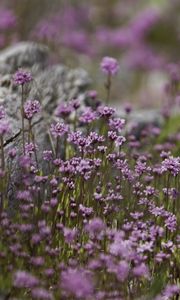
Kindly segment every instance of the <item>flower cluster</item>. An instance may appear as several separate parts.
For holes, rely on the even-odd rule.
[[[29,120],[31,120],[34,115],[40,112],[41,108],[41,106],[39,102],[40,101],[34,100],[29,100],[25,103],[24,107],[24,111],[25,117]]]
[[[53,136],[57,138],[57,137],[61,137],[68,132],[69,126],[64,123],[60,122],[55,123],[57,124],[52,124],[51,127],[51,132]]]
[[[119,65],[116,59],[115,59],[111,57],[104,57],[101,63],[101,67],[103,72],[106,74],[112,75],[116,75],[119,69]]]
[[[32,81],[32,77],[31,73],[26,71],[22,69],[20,69],[14,74],[13,79],[14,83],[17,85],[23,85]]]

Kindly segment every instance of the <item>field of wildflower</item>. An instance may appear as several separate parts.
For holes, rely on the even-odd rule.
[[[14,132],[4,105],[0,103],[0,300],[161,300],[180,300],[180,104],[180,72],[178,51],[180,38],[176,23],[178,17],[179,1],[173,0],[173,5],[163,5],[166,1],[152,1],[152,7],[144,6],[140,0],[135,4],[133,0],[119,1],[105,1],[104,5],[90,0],[86,7],[80,0],[75,4],[71,1],[54,1],[54,12],[48,15],[48,1],[44,0],[44,8],[41,19],[38,15],[43,1],[26,1],[14,0],[13,4],[9,1],[0,3],[0,45],[2,49],[19,41],[26,40],[40,41],[51,48],[53,52],[51,64],[58,62],[73,66],[78,64],[89,71],[94,80],[93,87],[85,92],[87,102],[78,97],[64,101],[60,99],[47,129],[49,137],[48,147],[44,146],[43,151],[37,136],[37,116],[44,119],[43,99],[29,99],[28,88],[34,84],[33,71],[19,67],[11,77],[11,86],[19,92],[20,98],[18,111],[19,117],[19,133],[11,139],[19,139],[18,147],[10,143],[9,137]],[[151,94],[147,94],[147,84],[149,78],[158,74],[163,87],[163,92],[154,94],[153,107],[159,108],[160,123],[148,122],[142,125],[132,121],[134,112],[138,106],[138,97],[144,95],[145,106],[151,107]],[[8,190],[14,175],[19,177],[18,185],[13,190],[13,205]],[[169,25],[170,41],[161,31],[166,20]],[[174,15],[174,20],[164,19],[160,7]],[[119,115],[117,105],[122,105],[123,116]],[[23,18],[29,9],[29,13],[26,22]],[[94,24],[89,16],[89,10],[94,19]],[[32,14],[37,3],[37,11]],[[128,101],[121,101],[128,96]],[[135,5],[133,12],[131,5]]]

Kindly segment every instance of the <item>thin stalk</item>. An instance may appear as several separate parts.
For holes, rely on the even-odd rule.
[[[57,137],[56,144],[56,158],[58,158],[59,144],[59,137]]]
[[[21,102],[21,114],[22,130],[22,135],[23,149],[23,153],[25,156],[25,130],[24,126],[25,128],[24,123],[24,86],[22,83],[22,87]]]
[[[39,167],[37,153],[35,139],[35,135],[32,131],[31,129],[31,132],[32,140],[34,147],[34,151],[36,163],[37,168],[39,169]]]
[[[31,120],[29,120],[29,124],[28,135],[28,145],[30,143],[31,139],[31,135],[32,129]]]
[[[108,105],[110,100],[111,86],[112,85],[111,78],[111,74],[108,74],[107,79],[107,81],[105,85],[107,92],[106,100],[106,104]]]
[[[5,169],[5,161],[4,148],[4,144],[3,137],[1,134],[0,138],[1,152],[1,168],[3,172]]]
[[[3,172],[5,169],[5,161],[4,150],[4,146],[3,137],[1,134],[0,138],[1,152],[1,168]],[[4,191],[3,193],[4,185],[4,176],[1,181],[2,183],[2,190],[0,194],[0,216],[3,211],[4,205]]]

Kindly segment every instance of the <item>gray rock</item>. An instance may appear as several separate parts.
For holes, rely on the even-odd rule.
[[[6,74],[13,73],[19,68],[33,68],[38,70],[40,67],[40,69],[44,68],[47,64],[48,58],[48,54],[49,52],[47,47],[43,45],[30,42],[21,42],[0,52],[0,74]]]
[[[139,138],[142,131],[145,128],[149,125],[153,125],[157,127],[161,127],[164,121],[160,110],[156,109],[135,109],[137,110],[132,110],[132,111],[128,116],[128,130],[131,130],[134,135],[137,137],[135,138]],[[123,118],[126,118],[126,115],[123,108],[121,107],[116,107],[116,109],[117,115]]]
[[[34,127],[36,135],[36,142],[39,148],[38,153],[40,159],[44,149],[50,149],[51,147],[50,139],[48,131],[49,124],[53,121],[53,114],[58,104],[62,101],[70,100],[73,98],[85,99],[86,91],[91,81],[86,71],[82,69],[70,69],[62,65],[48,66],[48,49],[41,45],[27,42],[27,43],[24,42],[0,52],[0,104],[4,105],[12,130],[5,143],[5,152],[7,153],[9,148],[17,147],[19,157],[22,153],[22,143],[19,134],[21,126],[21,117],[20,113],[21,97],[21,88],[14,85],[12,81],[12,76],[16,71],[20,67],[24,68],[31,72],[33,76],[33,82],[29,84],[26,89],[26,99],[35,99],[40,101],[42,106],[42,113],[33,121],[37,123]],[[13,164],[11,164],[11,177],[8,189],[8,196],[12,204],[14,200],[15,191],[21,180],[20,168],[18,168],[17,159],[14,159]]]
[[[86,91],[91,81],[86,71],[82,69],[70,69],[65,66],[61,65],[48,66],[47,62],[48,60],[48,50],[46,46],[28,42],[24,42],[0,52],[0,104],[4,104],[8,117],[11,122],[13,130],[12,134],[16,134],[20,127],[20,118],[21,89],[13,85],[12,80],[12,76],[16,71],[20,67],[30,70],[33,75],[33,81],[26,89],[26,98],[39,100],[42,104],[44,115],[46,115],[49,122],[51,121],[54,110],[60,102],[70,100],[77,97],[84,101]],[[4,68],[6,66],[6,74],[3,76]]]

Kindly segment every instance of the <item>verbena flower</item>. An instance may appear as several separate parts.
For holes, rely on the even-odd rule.
[[[2,9],[1,7],[0,12],[0,30],[5,30],[14,29],[14,27],[15,27],[17,23],[17,19],[14,13],[14,12],[9,9],[4,9],[6,8]]]
[[[143,277],[148,278],[149,276],[149,270],[147,266],[148,265],[146,265],[143,263],[141,263],[141,264],[133,268],[133,274],[138,277]]]
[[[69,116],[73,111],[75,109],[74,106],[74,104],[76,108],[75,102],[63,102],[61,103],[60,103],[56,109],[55,114],[58,117],[65,118]]]
[[[174,176],[178,175],[180,172],[180,157],[176,157],[170,156],[170,157],[165,159],[162,163],[162,167],[161,168],[162,172],[164,172],[168,171]]]
[[[163,293],[163,297],[164,296],[168,298],[170,298],[174,296],[175,295],[179,294],[180,292],[180,286],[176,285],[172,285],[168,284],[165,289]]]
[[[75,239],[77,236],[77,231],[74,227],[74,229],[66,228],[64,228],[63,232],[64,234],[64,236],[66,243],[72,243]]]
[[[26,71],[22,69],[20,69],[14,74],[13,79],[14,83],[17,85],[23,85],[32,81],[33,79],[31,73]]]
[[[46,161],[51,161],[53,159],[52,150],[44,150],[43,153],[43,159]]]
[[[95,113],[91,108],[87,108],[81,115],[79,118],[79,121],[85,124],[88,124],[94,121],[97,117],[96,111]]]
[[[99,233],[104,230],[105,230],[106,227],[103,221],[101,220],[103,219],[97,218],[93,218],[95,219],[91,219],[89,223],[86,226],[86,230],[91,234],[95,234],[95,235]]]
[[[41,105],[40,105],[39,101],[35,100],[29,100],[25,103],[24,108],[24,112],[25,116],[28,120],[32,119],[32,118],[35,114],[39,113],[41,109]]]
[[[117,60],[111,57],[110,57],[107,56],[103,58],[101,63],[101,67],[102,71],[106,74],[112,75],[116,75],[119,69],[119,65]]]
[[[88,276],[84,270],[81,270],[69,268],[67,270],[62,272],[61,275],[61,282],[60,284],[62,289],[68,294],[73,295],[79,299],[85,299],[92,296],[93,294],[94,286],[93,288],[93,283],[90,277],[91,276]]]
[[[37,151],[38,147],[37,145],[33,143],[28,143],[30,144],[26,143],[25,146],[25,154],[33,154],[35,151],[36,149]]]
[[[10,131],[10,126],[9,122],[5,119],[0,119],[0,135],[4,136],[6,134],[10,133],[11,129]]]
[[[16,271],[14,275],[13,282],[14,287],[19,288],[31,288],[37,286],[39,284],[39,280],[34,276],[30,273],[25,271],[18,270],[20,271]]]
[[[128,263],[124,260],[123,260],[118,263],[118,264],[115,268],[115,272],[117,277],[119,281],[124,282],[127,278],[129,273],[130,267]]]
[[[101,117],[104,117],[109,118],[115,113],[115,109],[111,107],[107,106],[103,106],[103,105],[99,107],[98,106],[98,111]]]
[[[57,137],[61,137],[68,132],[69,128],[69,126],[64,123],[60,122],[55,123],[57,124],[52,124],[50,129],[53,136],[57,138]]]
[[[109,127],[113,130],[121,131],[124,127],[125,123],[125,120],[124,119],[116,118],[114,119],[109,119]]]

